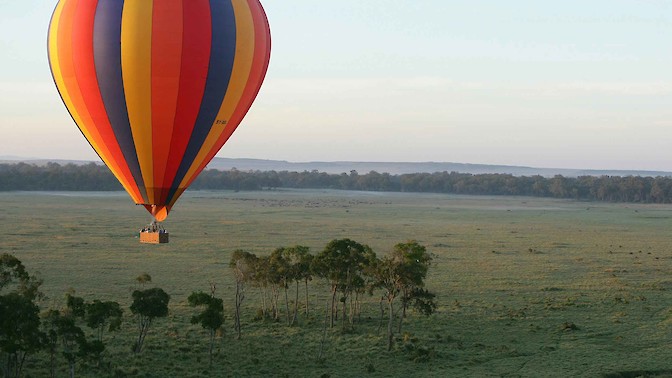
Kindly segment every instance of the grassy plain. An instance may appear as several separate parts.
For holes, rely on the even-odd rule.
[[[152,283],[171,294],[171,315],[153,324],[143,355],[135,356],[130,353],[136,330],[130,315],[119,333],[107,333],[109,368],[79,367],[78,376],[195,377],[199,376],[416,377],[478,376],[533,377],[623,377],[672,375],[672,238],[672,206],[611,204],[517,197],[482,197],[418,194],[291,190],[255,192],[187,192],[165,224],[172,234],[168,245],[140,245],[136,233],[149,217],[122,193],[0,193],[0,251],[15,254],[31,272],[39,272],[47,298],[41,307],[62,307],[64,293],[71,288],[86,299],[118,300],[129,312],[130,292],[138,286],[134,278],[146,271],[152,276]],[[324,348],[324,359],[318,360],[327,287],[319,281],[311,284],[312,315],[295,327],[253,320],[260,297],[250,289],[244,302],[244,339],[236,341],[231,330],[234,280],[227,263],[231,252],[239,247],[263,256],[276,247],[303,244],[317,254],[330,239],[347,237],[369,245],[380,255],[399,242],[415,238],[436,256],[428,278],[428,288],[438,293],[439,311],[428,319],[412,313],[392,352],[386,352],[384,333],[377,334],[379,310],[376,297],[365,299],[363,319],[350,334],[330,329]],[[208,370],[206,335],[199,327],[188,324],[193,311],[185,302],[191,291],[209,290],[209,282],[217,283],[217,294],[225,299],[227,332],[217,341],[215,365]],[[47,374],[47,355],[33,356],[24,371],[32,377]],[[425,355],[424,362],[412,362],[412,358]],[[66,362],[60,361],[61,375],[65,375]]]

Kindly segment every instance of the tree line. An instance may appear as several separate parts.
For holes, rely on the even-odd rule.
[[[307,246],[279,247],[264,257],[242,250],[233,251],[229,264],[236,282],[233,304],[233,326],[237,339],[241,338],[246,320],[259,321],[285,322],[288,327],[299,327],[302,319],[320,316],[320,306],[310,305],[308,293],[311,281],[320,278],[328,292],[324,315],[323,346],[328,327],[335,327],[339,319],[343,331],[351,330],[361,318],[363,295],[377,296],[380,306],[379,333],[387,317],[387,349],[393,349],[395,329],[399,334],[408,309],[414,309],[427,316],[436,311],[435,295],[425,288],[425,281],[432,259],[426,248],[415,241],[398,243],[390,253],[380,257],[367,245],[348,239],[337,239],[329,242],[321,252],[313,255]],[[40,353],[49,357],[50,376],[56,376],[58,363],[66,363],[70,378],[74,377],[79,363],[84,363],[93,368],[108,369],[113,361],[105,361],[106,333],[119,331],[123,322],[134,322],[137,332],[130,349],[132,353],[142,353],[149,330],[155,322],[168,316],[171,296],[159,287],[146,288],[152,278],[146,272],[135,278],[139,286],[131,293],[130,318],[117,301],[87,300],[68,291],[63,307],[43,309],[39,307],[45,296],[40,291],[43,281],[28,272],[19,259],[9,254],[1,254],[0,259],[0,377],[21,377],[27,357]],[[224,326],[224,300],[216,295],[216,285],[211,282],[209,294],[201,291],[191,293],[186,301],[196,311],[189,321],[208,331],[209,361],[212,368],[214,345]],[[254,315],[244,315],[243,302],[248,289],[258,289],[260,302]],[[300,287],[304,289],[304,300],[299,299]],[[322,347],[317,358],[322,359]]]
[[[610,176],[590,176],[568,177],[557,175],[551,178],[540,176],[514,176],[510,174],[473,174],[453,172],[419,173],[394,175],[372,171],[366,174],[356,172],[333,174],[316,171],[291,172],[287,171],[242,171],[235,168],[227,171],[213,170],[204,170],[191,186],[190,190],[255,190],[284,188],[358,190],[363,191],[438,193],[477,195],[503,195],[545,197],[595,201],[653,203],[672,203],[672,177]],[[91,191],[109,191],[124,190],[106,166],[91,164],[82,165],[49,163],[44,166],[20,163],[16,164],[0,164],[0,191],[36,190]]]

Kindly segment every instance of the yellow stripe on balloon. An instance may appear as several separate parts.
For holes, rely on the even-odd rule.
[[[229,120],[234,112],[245,89],[251,69],[254,56],[255,38],[253,19],[247,0],[233,0],[232,3],[234,9],[236,24],[236,52],[231,76],[225,97],[215,120]],[[197,170],[210,151],[214,148],[218,139],[228,125],[215,121],[211,128],[207,137],[192,164],[178,187],[185,187]],[[233,128],[237,125],[231,125]]]
[[[135,202],[142,201],[142,198],[134,195],[135,191],[131,190],[131,184],[125,178],[116,162],[109,156],[109,152],[96,128],[87,126],[93,125],[93,121],[84,107],[83,113],[78,112],[74,104],[73,96],[81,97],[78,84],[74,76],[64,77],[61,65],[61,54],[72,54],[71,47],[62,52],[58,42],[61,29],[60,23],[63,9],[68,2],[64,0],[58,3],[54,11],[49,29],[48,47],[49,59],[53,77],[61,97],[76,124],[102,160],[117,178],[130,195]],[[72,30],[72,25],[65,25],[63,27]]]
[[[158,200],[155,195],[154,186],[152,145],[151,56],[152,18],[153,0],[126,0],[123,9],[121,32],[121,54],[123,81],[129,119],[141,171],[150,205]]]

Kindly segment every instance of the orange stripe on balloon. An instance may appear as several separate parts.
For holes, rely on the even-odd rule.
[[[97,5],[97,0],[81,1],[76,9],[75,17],[78,21],[73,26],[72,32],[73,36],[73,43],[72,54],[76,78],[83,100],[91,118],[91,124],[84,127],[91,129],[95,128],[99,132],[104,146],[107,150],[107,159],[111,164],[110,169],[127,191],[132,192],[131,198],[142,198],[139,191],[117,142],[115,135],[108,118],[99,89],[93,53],[93,35],[94,23]]]
[[[139,163],[147,193],[149,204],[155,204],[157,199],[153,190],[154,185],[152,143],[152,127],[151,68],[152,16],[153,0],[125,0],[123,9],[121,33],[121,53],[123,80],[129,119]]]
[[[167,197],[169,189],[163,184],[169,157],[172,136],[174,127],[180,83],[181,59],[182,53],[183,11],[183,2],[179,0],[154,0],[152,28],[152,55],[151,60],[152,80],[151,84],[152,102],[152,137],[154,188],[156,203],[163,203]]]

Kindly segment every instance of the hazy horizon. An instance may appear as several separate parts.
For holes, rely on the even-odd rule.
[[[441,162],[581,169],[671,171],[672,111],[672,52],[659,44],[672,36],[672,3],[661,0],[571,0],[561,3],[515,0],[505,3],[488,0],[425,0],[410,2],[399,0],[343,1],[331,3],[297,0],[278,2],[262,1],[271,25],[273,44],[270,69],[258,97],[248,116],[217,156],[293,161]],[[0,2],[0,127],[0,154],[52,159],[93,160],[98,158],[72,122],[53,85],[46,56],[46,31],[56,0]]]
[[[618,173],[638,172],[643,174],[650,173],[659,173],[672,174],[672,170],[632,169],[597,169],[581,167],[559,167],[522,165],[488,164],[464,162],[436,161],[371,161],[325,160],[295,161],[279,159],[262,159],[250,157],[226,157],[216,156],[206,169],[229,169],[221,167],[222,162],[216,163],[214,159],[227,159],[245,161],[276,163],[283,163],[300,166],[311,165],[334,165],[329,169],[309,168],[331,173],[339,173],[346,172],[352,169],[358,170],[361,165],[374,167],[368,170],[364,169],[361,173],[367,173],[371,170],[378,171],[375,167],[400,165],[393,171],[384,171],[392,174],[413,173],[419,172],[408,167],[404,169],[398,168],[405,165],[413,166],[432,165],[443,165],[472,166],[479,171],[486,167],[499,168],[488,173],[503,173],[499,170],[514,169],[508,173],[537,175],[544,171],[546,176],[558,174],[579,174],[593,172],[601,174],[605,172]],[[58,158],[0,155],[0,162],[23,161],[27,162],[36,161],[61,161],[96,162],[103,164],[99,158],[89,159],[62,159]],[[266,170],[275,170],[278,168],[259,168],[257,163],[252,163],[251,167],[242,166],[238,163],[234,166],[239,169]],[[343,170],[342,165],[353,164],[358,166]],[[473,173],[468,169],[457,172],[464,173]],[[423,172],[431,172],[426,168]],[[474,167],[483,167],[478,169]]]

